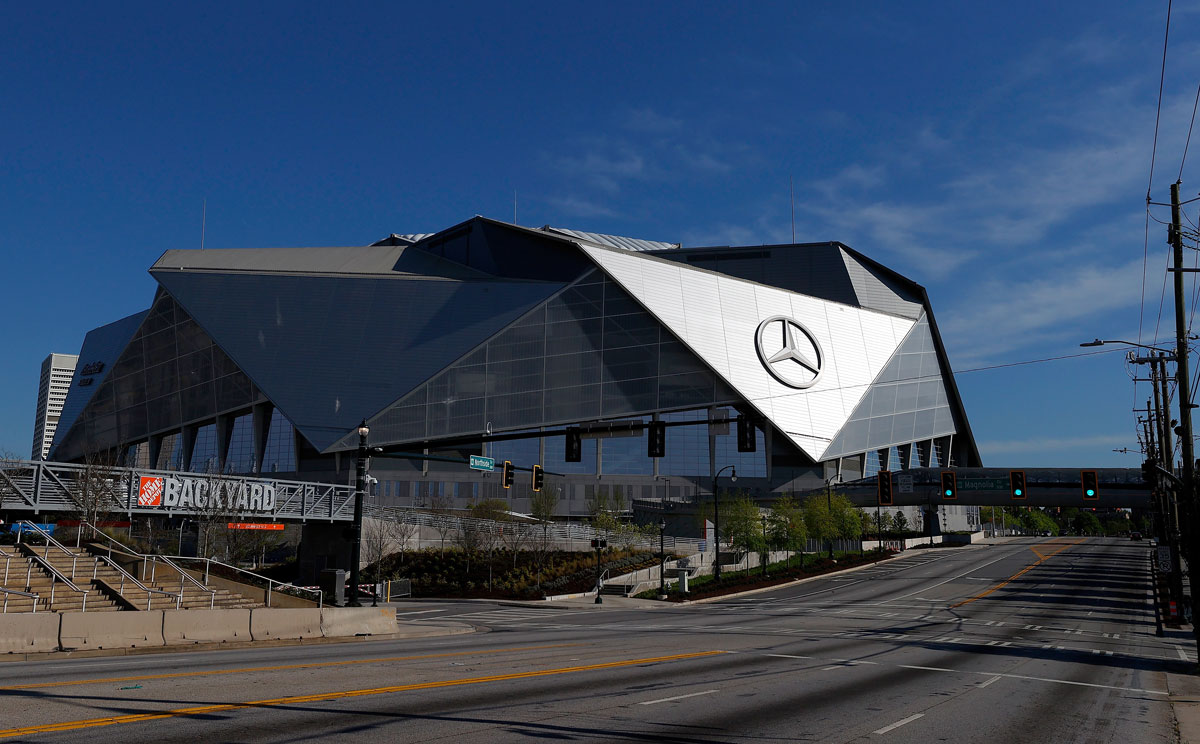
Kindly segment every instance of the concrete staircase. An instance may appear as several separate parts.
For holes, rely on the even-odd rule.
[[[182,584],[183,595],[179,609],[238,608],[256,608],[262,604],[223,589],[214,590],[215,594],[164,570],[152,579],[141,580],[136,563],[125,570],[136,578],[148,589],[166,592],[170,595],[144,590],[124,575],[107,560],[85,551],[64,551],[55,547],[33,546],[24,543],[16,547],[19,551],[16,556],[0,555],[0,568],[6,561],[11,564],[9,584],[3,588],[40,594],[37,611],[67,612],[84,610],[82,593],[73,591],[60,581],[55,589],[54,600],[50,601],[53,577],[40,562],[32,560],[36,554],[81,589],[88,590],[86,611],[153,610],[176,609]],[[8,612],[32,611],[32,599],[23,597],[10,597]]]
[[[40,578],[42,573],[30,571],[30,560],[16,551],[15,546],[0,546],[0,589],[30,593],[26,577],[33,575]],[[16,595],[10,595],[0,592],[0,612],[32,612],[36,601],[36,611],[47,611],[49,607],[49,595],[37,599]]]

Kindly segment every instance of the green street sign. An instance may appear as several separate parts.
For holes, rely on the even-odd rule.
[[[469,468],[477,470],[491,472],[495,469],[495,458],[471,455],[469,459]]]

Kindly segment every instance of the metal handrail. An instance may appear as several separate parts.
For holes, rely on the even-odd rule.
[[[45,549],[42,556],[48,560],[49,552],[51,546],[55,547],[64,554],[72,558],[71,575],[71,579],[75,578],[76,571],[79,555],[73,552],[50,535],[50,533],[44,530],[38,525],[26,520],[20,520],[15,523],[23,528],[17,534],[17,543],[20,544],[26,528],[45,539]],[[33,550],[32,545],[29,549]]]
[[[175,608],[184,606],[184,584],[188,582],[195,584],[203,592],[209,592],[209,608],[216,607],[217,597],[216,589],[212,589],[197,581],[195,577],[177,565],[167,557],[140,553],[127,546],[122,542],[117,541],[90,522],[82,522],[79,527],[87,526],[91,528],[92,539],[98,536],[108,541],[108,559],[112,562],[114,545],[121,547],[121,552],[142,560],[142,577],[145,578],[145,566],[146,562],[154,564],[161,560],[176,571],[179,575],[179,601]],[[155,581],[155,572],[151,565],[150,574],[150,581]],[[161,588],[154,591],[161,592]]]
[[[30,572],[34,562],[40,563],[46,571],[52,575],[51,592],[50,603],[52,607],[55,600],[56,585],[57,581],[61,581],[71,590],[81,593],[83,596],[81,611],[86,613],[86,606],[88,595],[90,591],[79,588],[75,583],[60,572],[51,564],[45,559],[40,556],[35,555],[30,558]],[[29,577],[27,574],[27,587]]]
[[[267,608],[271,606],[271,594],[273,587],[294,589],[317,594],[318,606],[323,608],[323,591],[319,589],[313,589],[297,586],[288,582],[281,582],[211,558],[182,556],[169,556],[170,559],[185,561],[205,561],[205,582],[208,581],[211,565],[217,565],[254,578],[267,582],[265,599]],[[167,556],[161,556],[166,560]]]
[[[125,579],[131,580],[135,587],[147,593],[147,611],[151,610],[152,594],[160,594],[176,599],[176,609],[180,609],[182,605],[183,594],[182,587],[178,594],[146,586],[130,574],[114,560],[110,557],[102,556],[95,556],[96,562],[96,569],[93,573],[93,580],[96,580],[100,561],[103,560],[120,574],[122,578],[118,593],[124,596]]]
[[[24,592],[16,590],[12,590],[0,587],[0,591],[4,596],[3,604],[0,613],[7,613],[7,609],[9,597],[13,595],[32,598],[33,600],[31,613],[36,613],[39,596],[37,593]]]

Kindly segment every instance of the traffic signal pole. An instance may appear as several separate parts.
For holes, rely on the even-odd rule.
[[[1180,415],[1180,431],[1182,462],[1182,491],[1180,497],[1186,518],[1186,542],[1188,549],[1189,573],[1193,594],[1200,585],[1200,557],[1196,548],[1197,531],[1195,522],[1197,511],[1195,507],[1195,467],[1188,365],[1189,359],[1183,278],[1184,271],[1181,209],[1179,191],[1180,182],[1176,181],[1170,187],[1172,219],[1170,238],[1173,251],[1173,260],[1176,338],[1176,378]],[[1193,622],[1193,632],[1200,654],[1200,630]]]

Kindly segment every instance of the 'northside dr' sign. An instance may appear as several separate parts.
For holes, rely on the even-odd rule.
[[[179,509],[206,509],[216,511],[273,513],[276,503],[276,489],[274,483],[267,481],[224,480],[211,478],[178,475],[174,476],[140,476],[137,503],[138,507],[159,507],[170,510]]]

